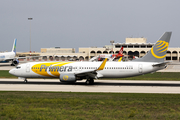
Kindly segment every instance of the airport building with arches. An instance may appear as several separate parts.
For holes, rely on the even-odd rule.
[[[123,48],[123,54],[129,56],[133,56],[142,57],[151,49],[154,44],[155,43],[147,43],[147,39],[145,38],[126,38],[125,43],[112,43],[112,45],[107,45],[102,48],[93,47],[89,48],[79,48],[79,52],[82,53],[87,53],[87,56],[86,55],[85,59],[88,57],[91,58],[100,54],[111,54],[113,52],[115,54],[117,54],[122,46]],[[167,51],[167,52],[165,60],[169,60],[178,61],[180,60],[180,48],[173,48],[169,47]]]
[[[113,41],[111,41],[111,45],[106,45],[103,47],[97,47],[79,48],[79,53],[76,53],[74,48],[62,48],[58,47],[52,48],[41,48],[41,52],[39,53],[31,53],[31,55],[40,56],[42,57],[37,58],[35,59],[46,60],[47,60],[66,61],[74,60],[87,61],[93,57],[102,54],[112,54],[112,52],[115,54],[117,54],[122,46],[123,48],[123,54],[127,56],[132,56],[141,57],[145,55],[150,49],[155,44],[153,43],[147,43],[147,39],[143,37],[141,38],[126,38],[125,42],[123,43],[116,43]],[[167,51],[167,52],[165,60],[179,61],[180,59],[180,48],[173,48],[169,47]],[[19,56],[28,56],[29,53],[19,53],[18,57]]]

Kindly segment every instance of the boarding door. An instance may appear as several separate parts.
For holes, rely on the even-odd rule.
[[[139,73],[142,73],[143,71],[143,65],[141,64],[139,64],[138,69],[139,69]]]
[[[30,72],[30,65],[28,63],[26,66],[26,71],[27,73]]]

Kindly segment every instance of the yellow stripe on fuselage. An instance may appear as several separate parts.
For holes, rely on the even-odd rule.
[[[41,63],[33,65],[31,68],[32,71],[40,75],[48,77],[59,77],[60,73],[58,73],[62,71],[65,72],[69,70],[68,68],[70,67],[66,66],[65,67],[63,66],[71,63],[73,62],[48,62],[46,63]]]

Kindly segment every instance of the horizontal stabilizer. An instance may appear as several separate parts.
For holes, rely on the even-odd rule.
[[[152,65],[153,67],[158,66],[163,66],[171,62],[167,61],[165,62],[154,64]]]

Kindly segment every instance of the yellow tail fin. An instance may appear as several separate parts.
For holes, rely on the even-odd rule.
[[[119,62],[121,62],[122,58],[121,56],[118,61]]]

